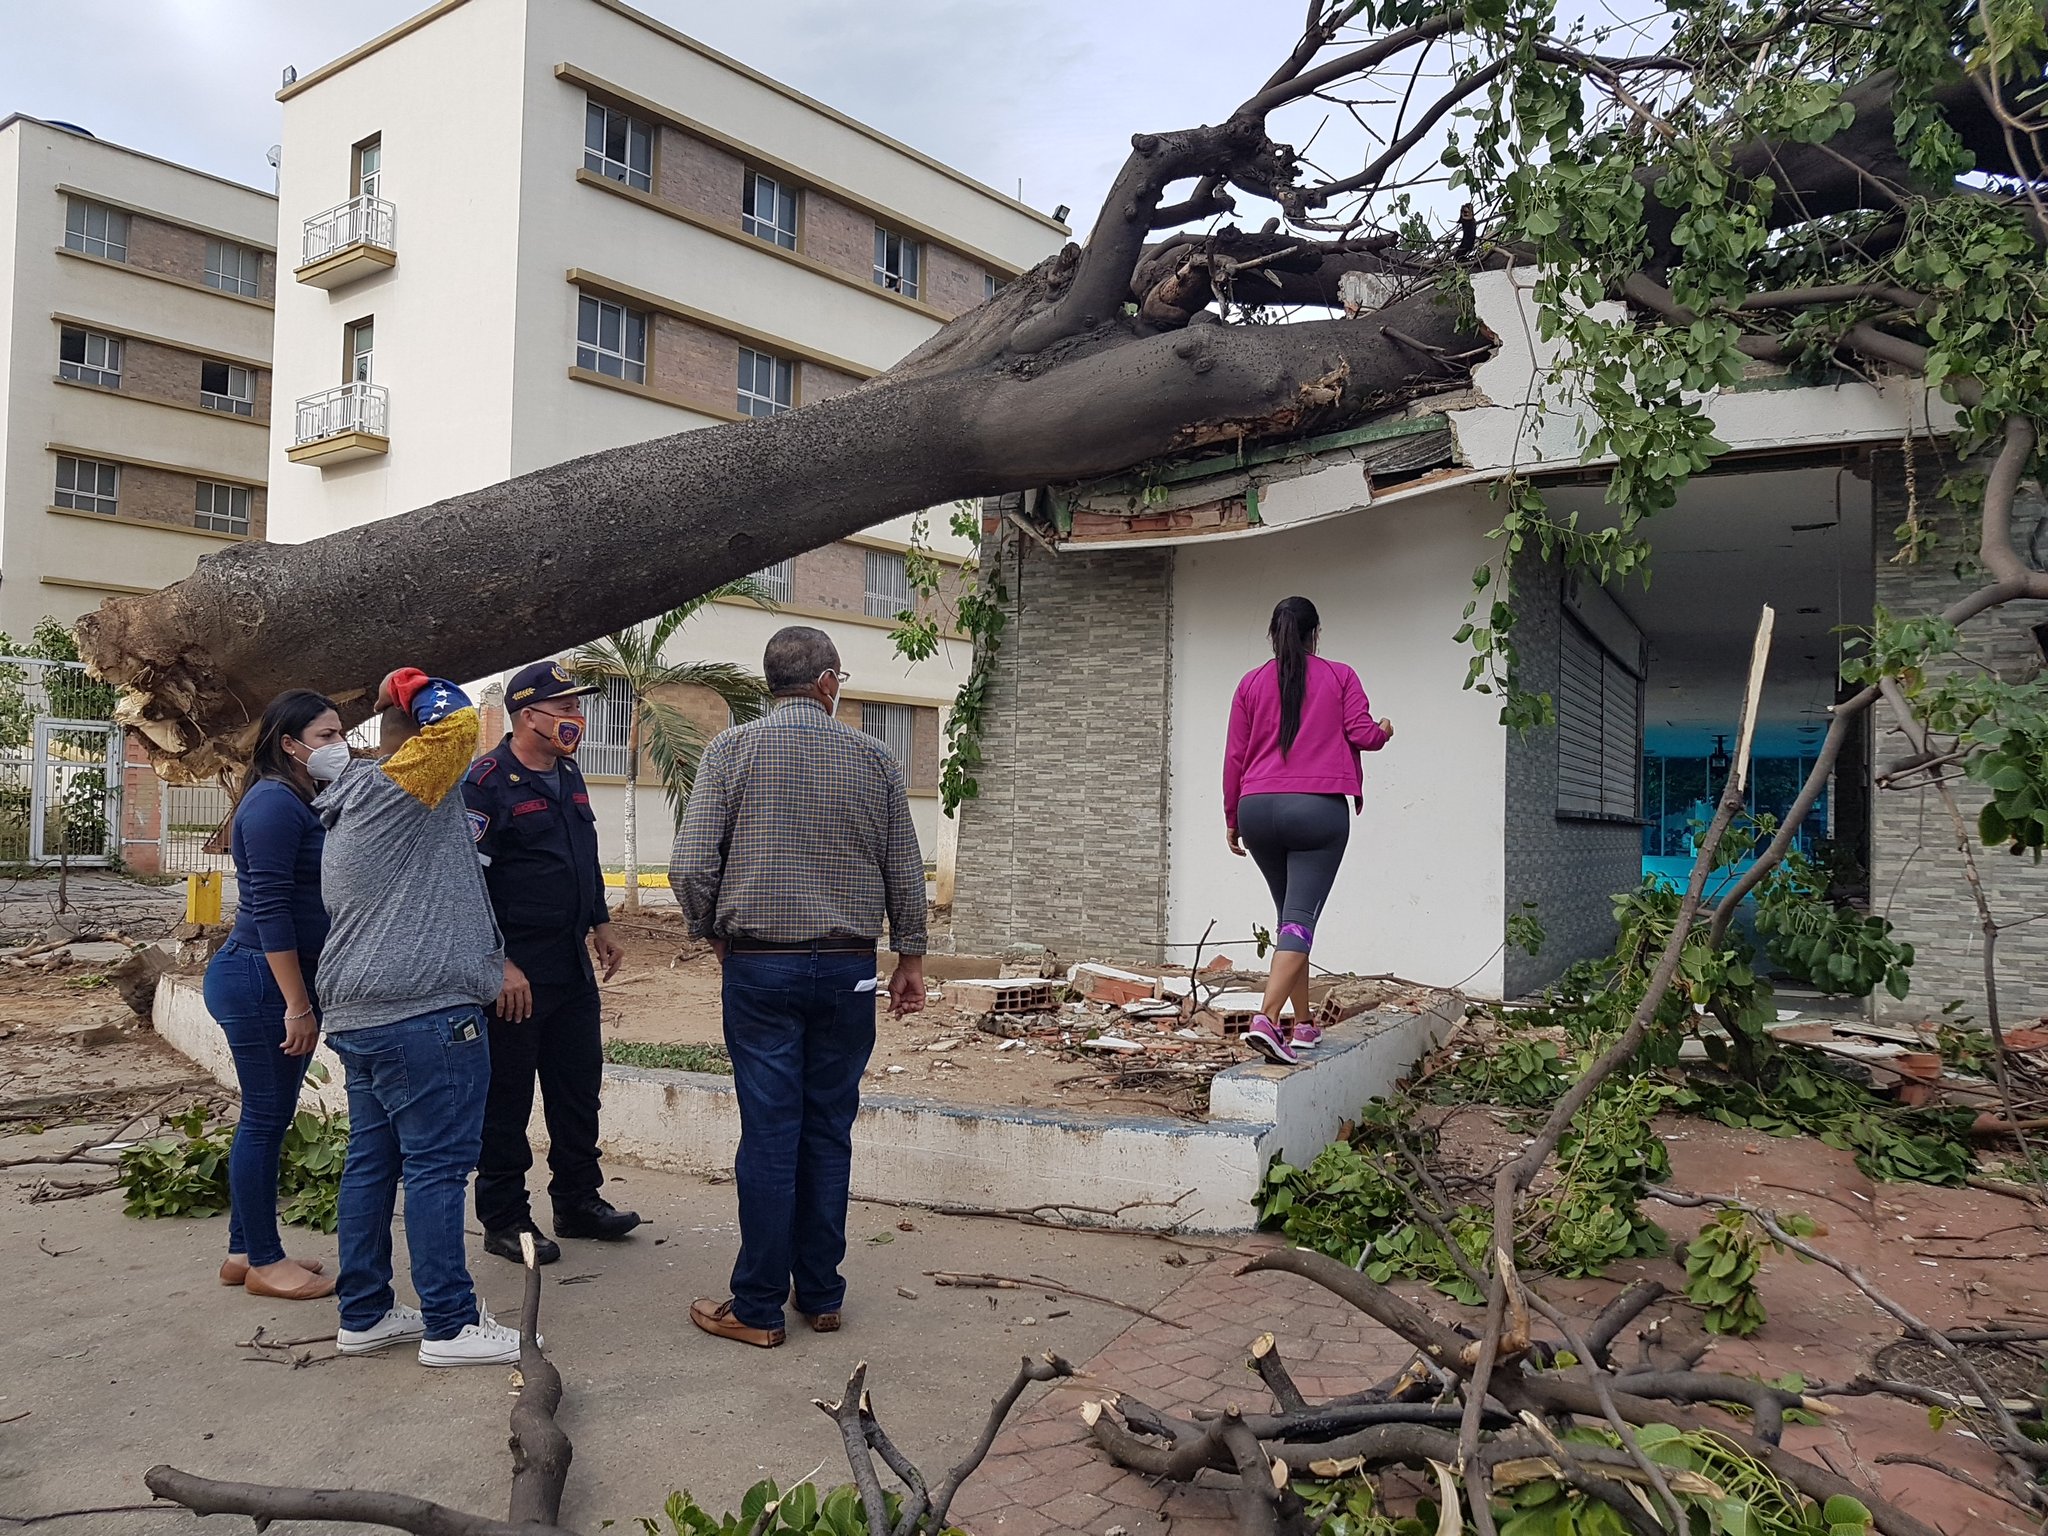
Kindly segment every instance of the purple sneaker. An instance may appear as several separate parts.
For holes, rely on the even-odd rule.
[[[1296,1023],[1291,1027],[1287,1043],[1296,1050],[1315,1050],[1324,1032],[1312,1023]]]
[[[1258,1014],[1244,1032],[1244,1043],[1274,1062],[1286,1065],[1298,1065],[1298,1059],[1288,1043],[1280,1035],[1273,1023],[1264,1014]]]

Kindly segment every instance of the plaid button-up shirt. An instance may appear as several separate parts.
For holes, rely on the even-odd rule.
[[[696,936],[798,945],[832,939],[879,940],[886,914],[891,948],[904,955],[923,955],[927,948],[927,905],[923,859],[912,823],[903,772],[882,740],[834,720],[812,699],[783,700],[763,718],[718,734],[704,753],[678,832],[670,864],[671,890]]]

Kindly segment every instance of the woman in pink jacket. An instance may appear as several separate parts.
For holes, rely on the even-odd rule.
[[[1362,810],[1361,751],[1379,751],[1393,736],[1391,721],[1376,720],[1354,670],[1316,655],[1320,618],[1309,599],[1291,595],[1276,606],[1268,629],[1275,659],[1243,677],[1233,699],[1224,767],[1224,805],[1228,847],[1240,857],[1249,851],[1271,889],[1278,912],[1276,951],[1261,1011],[1246,1031],[1247,1043],[1276,1062],[1294,1064],[1297,1050],[1314,1046],[1321,1033],[1308,1019],[1309,956],[1317,923],[1338,871],[1350,832],[1347,798]],[[1288,999],[1293,1003],[1292,1027],[1284,1037],[1275,1022]]]

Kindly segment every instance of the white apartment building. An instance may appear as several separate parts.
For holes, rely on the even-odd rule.
[[[275,318],[280,397],[291,417],[272,445],[272,538],[303,541],[600,450],[784,410],[843,391],[876,374],[1065,240],[1064,226],[615,0],[444,0],[285,90],[280,215],[289,254]],[[909,522],[901,519],[765,571],[780,611],[719,603],[679,632],[671,659],[730,660],[757,671],[766,637],[796,616],[832,633],[849,674],[846,711],[903,755],[927,857],[937,852],[941,714],[966,671],[970,650],[957,638],[915,667],[892,654],[890,616],[907,604],[902,557]],[[623,712],[599,703],[581,762],[595,782],[606,857],[617,858],[626,768]],[[651,774],[640,774],[641,859],[660,863],[672,824]],[[934,546],[955,563],[968,553],[933,516]]]
[[[272,312],[276,275],[276,201],[266,193],[97,139],[83,130],[18,115],[0,121],[0,424],[0,629],[23,640],[46,615],[68,623],[112,595],[154,590],[187,576],[202,555],[265,532]]]

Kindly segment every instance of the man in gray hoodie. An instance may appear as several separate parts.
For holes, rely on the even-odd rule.
[[[409,668],[389,675],[379,692],[387,739],[404,738],[386,758],[316,765],[336,770],[314,805],[326,828],[321,891],[333,924],[322,957],[323,1028],[346,1069],[351,1137],[339,1195],[338,1349],[359,1354],[418,1339],[422,1365],[508,1364],[518,1359],[518,1332],[493,1320],[474,1290],[466,1262],[464,1216],[467,1182],[478,1161],[490,1068],[483,1012],[504,987],[504,957],[458,787],[479,739],[479,717],[460,687]],[[405,1185],[406,1237],[418,1310],[397,1303],[392,1287],[392,1221],[400,1179]]]

